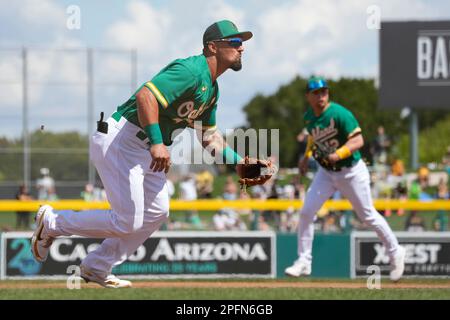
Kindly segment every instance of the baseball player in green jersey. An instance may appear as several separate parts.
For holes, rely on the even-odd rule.
[[[228,69],[239,71],[242,67],[243,42],[253,37],[251,31],[240,32],[231,21],[224,20],[215,23],[208,27],[203,36],[203,54],[173,61],[150,80],[142,85],[131,98],[119,107],[106,122],[100,121],[97,132],[92,136],[90,146],[90,156],[104,185],[111,207],[110,211],[94,210],[80,212],[68,211],[54,211],[48,204],[41,207],[36,215],[37,227],[32,239],[32,251],[36,259],[41,262],[46,260],[51,245],[56,237],[76,235],[94,238],[106,238],[97,249],[89,253],[81,263],[81,277],[88,281],[93,281],[105,287],[119,288],[132,286],[129,281],[120,279],[112,274],[112,268],[126,260],[167,219],[169,212],[169,199],[165,175],[171,166],[170,156],[167,148],[172,142],[176,133],[185,128],[194,126],[194,122],[201,121],[200,136],[203,147],[216,156],[222,156],[227,163],[237,164],[243,159],[224,142],[221,134],[216,131],[216,113],[219,90],[217,78]]]
[[[307,170],[308,157],[313,156],[320,165],[318,170],[306,195],[305,201],[300,213],[298,233],[298,259],[284,271],[287,275],[297,277],[311,274],[312,254],[312,248],[314,233],[313,223],[316,213],[333,194],[338,191],[352,203],[353,208],[359,217],[375,231],[382,242],[390,259],[391,266],[390,279],[397,282],[402,276],[404,269],[405,249],[399,245],[398,241],[386,221],[374,208],[371,196],[369,171],[361,157],[359,150],[364,144],[360,126],[352,113],[344,107],[329,100],[329,89],[325,79],[318,77],[312,77],[307,81],[306,97],[310,106],[304,116],[305,125],[309,133],[307,151],[299,164],[300,174],[305,174]]]

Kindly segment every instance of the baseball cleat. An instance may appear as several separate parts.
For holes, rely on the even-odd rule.
[[[405,265],[405,261],[406,249],[401,246],[399,246],[395,255],[394,256],[392,262],[391,260],[391,265],[392,269],[390,273],[390,279],[395,282],[399,280],[402,276],[404,271]]]
[[[132,287],[132,283],[129,281],[120,279],[113,275],[109,275],[105,278],[103,278],[97,275],[89,270],[85,267],[81,265],[80,267],[81,271],[80,277],[84,279],[86,283],[90,282],[94,282],[106,288],[128,288]]]
[[[305,261],[300,259],[297,259],[292,266],[289,267],[285,269],[285,274],[289,276],[296,277],[298,277],[302,275],[309,276],[311,273],[311,263]]]
[[[39,208],[35,218],[36,224],[36,228],[33,234],[31,242],[31,250],[34,257],[38,262],[44,262],[47,258],[49,250],[54,238],[46,235],[45,227],[44,224],[45,216],[52,212],[53,208],[49,205],[44,205]]]

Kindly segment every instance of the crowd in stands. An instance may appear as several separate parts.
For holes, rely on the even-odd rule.
[[[371,162],[369,166],[371,174],[371,188],[374,199],[421,200],[439,199],[447,201],[450,197],[448,185],[450,173],[450,145],[439,166],[440,171],[432,170],[426,165],[421,165],[417,172],[406,172],[405,165],[402,160],[393,158],[390,153],[391,141],[381,125],[377,131],[377,136],[370,144]],[[215,190],[214,183],[217,176],[205,169],[199,172],[186,174],[177,181],[168,179],[167,185],[171,199],[190,200],[219,198],[224,200],[269,199],[279,199],[304,200],[307,188],[304,178],[300,180],[296,174],[288,175],[282,170],[264,185],[241,190],[238,184],[236,175],[227,175],[224,183],[217,184],[220,191]],[[282,232],[296,232],[298,221],[298,210],[291,207],[284,211],[240,209],[224,208],[215,212],[199,212],[195,210],[186,211],[179,214],[172,213],[163,229],[170,230],[206,230],[229,231],[258,230],[272,230]],[[356,217],[353,212],[335,212],[322,208],[317,214],[315,229],[324,232],[344,232],[354,229],[363,230],[367,229]],[[403,216],[404,230],[417,231],[448,230],[448,213],[438,212],[432,222],[427,224],[422,213],[416,211],[394,210],[387,209],[379,212],[387,218],[394,216]],[[50,201],[59,199],[55,191],[55,184],[47,168],[41,168],[41,176],[36,182],[38,199]],[[87,183],[80,197],[86,201],[107,201],[105,191],[101,188]],[[16,229],[26,229],[32,227],[29,212],[17,212],[17,220]],[[302,157],[306,149],[307,132],[303,130],[297,135],[298,151],[298,158]],[[33,199],[26,187],[22,185],[16,196],[18,200],[27,201]],[[317,163],[311,158],[309,169],[312,175],[317,169]],[[337,192],[331,199],[341,199],[341,195]]]
[[[448,181],[450,162],[450,146],[446,156],[442,160],[441,168],[445,169],[438,172],[432,172],[428,166],[423,165],[415,172],[407,173],[403,160],[392,158],[390,151],[392,142],[381,125],[377,130],[377,136],[373,141],[369,142],[372,161],[370,165],[372,190],[374,199],[420,200],[441,199],[449,199]],[[191,212],[186,215],[185,222],[173,221],[169,224],[168,229],[205,229],[221,231],[230,230],[273,230],[283,232],[296,232],[298,220],[298,211],[292,207],[284,211],[237,210],[229,208],[224,208],[214,213],[210,219],[205,218],[205,213]],[[226,178],[220,197],[225,200],[248,199],[293,199],[304,200],[307,186],[300,181],[295,174],[286,178],[280,169],[281,174],[274,177],[262,186],[254,186],[245,192],[239,188],[231,175]],[[423,212],[387,209],[379,212],[387,218],[394,216],[402,217],[403,230],[418,231],[448,230],[448,215],[444,212],[430,213],[434,215],[432,224],[426,222]],[[367,226],[361,223],[352,211],[342,212],[335,212],[322,208],[317,214],[315,229],[324,232],[343,232],[353,230],[368,230]],[[188,200],[212,198],[214,176],[204,171],[199,173],[186,176],[180,184],[180,199]],[[302,157],[306,149],[307,133],[304,129],[297,137],[298,147],[298,158]],[[317,163],[311,158],[310,168],[313,173],[317,168]],[[341,195],[337,192],[331,199],[342,199]]]
[[[40,169],[40,177],[36,181],[35,185],[37,196],[33,197],[29,190],[29,187],[25,185],[20,185],[17,193],[15,197],[17,200],[24,201],[38,200],[47,201],[56,201],[60,199],[56,192],[55,182],[50,174],[50,170],[44,167]],[[85,201],[107,201],[105,190],[101,187],[88,183],[84,186],[84,190],[80,192],[80,198]],[[30,221],[34,212],[22,211],[16,211],[16,221],[15,230],[23,230],[34,229],[35,225],[34,221]]]

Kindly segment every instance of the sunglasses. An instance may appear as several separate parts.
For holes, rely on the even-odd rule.
[[[229,46],[237,48],[241,46],[243,42],[241,38],[227,38],[225,39],[214,40],[211,42],[227,42]]]
[[[318,95],[327,94],[328,92],[328,88],[319,88],[321,89],[317,89],[313,91],[310,92],[314,95]]]

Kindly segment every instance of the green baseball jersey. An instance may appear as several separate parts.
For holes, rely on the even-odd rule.
[[[143,87],[148,88],[153,94],[158,101],[159,109],[159,123],[165,145],[171,145],[176,134],[180,132],[175,130],[190,127],[194,127],[194,122],[201,121],[203,128],[208,128],[215,127],[216,123],[216,116],[217,102],[219,95],[219,90],[217,82],[212,83],[210,71],[206,59],[205,55],[199,55],[175,60],[165,67],[154,77],[149,81],[143,84],[130,99],[117,108],[117,112],[134,124],[141,127],[138,120],[136,97],[137,92]]]
[[[317,147],[325,151],[332,152],[345,144],[351,136],[361,131],[358,122],[352,113],[344,107],[331,101],[330,104],[323,113],[316,117],[311,107],[305,112],[304,117],[305,124],[308,131]],[[357,149],[351,156],[336,163],[338,169],[351,166],[361,159],[361,154]]]

